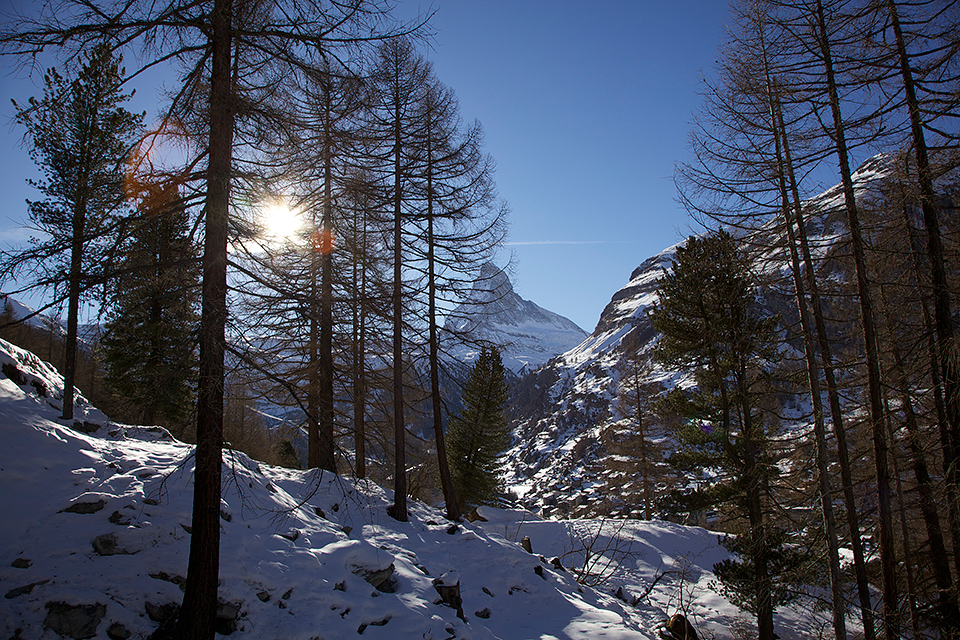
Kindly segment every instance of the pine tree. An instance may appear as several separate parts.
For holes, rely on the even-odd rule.
[[[41,269],[32,269],[31,278],[37,286],[55,285],[58,300],[68,300],[67,332],[62,416],[72,420],[76,366],[77,331],[81,296],[95,283],[103,280],[94,273],[100,263],[98,252],[125,197],[124,185],[125,165],[133,139],[141,127],[142,115],[131,114],[121,106],[130,96],[122,93],[123,73],[120,60],[107,45],[98,45],[88,52],[75,80],[65,79],[53,68],[44,77],[44,95],[42,99],[31,98],[27,107],[14,102],[18,122],[24,126],[32,143],[31,156],[44,172],[44,180],[30,183],[43,194],[45,199],[28,203],[31,221],[51,238],[15,256],[4,264],[3,272],[14,275],[30,263],[39,263]]]
[[[720,231],[700,238],[692,237],[678,250],[670,272],[658,282],[658,301],[650,314],[654,327],[663,334],[654,354],[661,363],[693,373],[695,386],[687,389],[675,388],[668,396],[667,404],[689,420],[676,434],[682,448],[671,457],[671,464],[694,472],[714,471],[705,488],[675,493],[680,502],[694,508],[706,508],[729,503],[737,510],[745,527],[744,535],[733,543],[744,559],[719,574],[737,578],[724,584],[756,613],[760,639],[773,639],[773,609],[782,602],[774,582],[777,554],[783,550],[782,541],[773,529],[768,513],[769,480],[775,469],[769,449],[769,429],[759,408],[767,370],[776,358],[774,331],[778,319],[760,316],[756,307],[757,291],[749,271],[749,262],[730,234]],[[748,582],[742,580],[743,573],[750,573]]]
[[[142,424],[162,424],[182,437],[192,414],[197,372],[195,331],[198,320],[197,311],[199,272],[195,247],[188,236],[189,224],[187,213],[182,206],[176,189],[150,186],[141,202],[141,213],[118,269],[120,275],[113,281],[105,331],[102,341],[106,383],[113,393],[127,399],[140,412],[135,418]]]
[[[502,484],[499,474],[501,456],[510,443],[506,405],[508,393],[504,369],[499,352],[495,347],[484,347],[471,371],[462,395],[463,410],[448,425],[448,453],[450,468],[460,512],[463,513],[468,505],[477,505],[489,502],[496,496]]]

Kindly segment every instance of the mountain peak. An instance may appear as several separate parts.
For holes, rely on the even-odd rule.
[[[444,328],[448,334],[466,334],[475,339],[499,345],[505,366],[518,373],[526,368],[535,367],[579,344],[588,334],[568,318],[545,309],[531,301],[521,298],[514,290],[512,282],[504,270],[489,262],[481,266],[479,276],[466,300],[448,316]],[[452,348],[452,355],[461,361],[469,362],[476,356],[477,346],[458,346]]]

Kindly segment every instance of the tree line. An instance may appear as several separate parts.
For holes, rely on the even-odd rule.
[[[63,418],[72,419],[79,301],[97,298],[107,311],[102,345],[107,383],[144,420],[167,424],[194,439],[194,511],[184,602],[170,637],[212,638],[217,598],[220,474],[226,407],[242,408],[242,422],[252,418],[250,395],[298,410],[306,422],[307,466],[367,477],[370,459],[394,487],[393,518],[407,520],[409,452],[434,459],[448,516],[457,520],[465,503],[457,498],[445,448],[445,412],[440,386],[445,375],[439,322],[465,295],[503,237],[507,210],[497,196],[479,124],[463,124],[454,93],[438,80],[416,44],[429,34],[426,17],[402,24],[391,17],[390,4],[377,0],[325,1],[212,0],[208,2],[96,2],[62,0],[12,16],[0,34],[0,52],[28,64],[32,56],[53,51],[77,71],[69,82],[52,69],[46,74],[43,98],[16,107],[44,179],[37,186],[46,199],[30,204],[30,217],[39,232],[35,246],[3,254],[4,281],[35,275],[28,286],[53,287],[55,303],[69,302]],[[172,65],[178,75],[156,128],[123,109],[125,81],[156,65]],[[256,211],[281,199],[305,219],[301,232],[285,240],[266,238]],[[409,443],[409,413],[422,409],[433,428],[433,442]],[[172,143],[178,144],[179,161],[164,164],[157,153]],[[137,60],[130,74],[122,68],[121,54]]]

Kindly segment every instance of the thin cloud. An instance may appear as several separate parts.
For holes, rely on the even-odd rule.
[[[614,244],[629,244],[634,243],[637,241],[625,240],[620,241],[600,240],[583,240],[579,241],[565,240],[542,240],[538,241],[516,241],[503,243],[507,246],[556,245],[591,245]]]

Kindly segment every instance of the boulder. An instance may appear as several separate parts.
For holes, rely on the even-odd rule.
[[[43,626],[50,629],[59,635],[77,640],[96,637],[97,633],[97,627],[107,611],[105,605],[99,604],[87,604],[73,605],[61,602],[48,602],[46,606],[48,613]]]
[[[92,541],[92,545],[95,551],[98,555],[105,556],[126,554],[130,554],[131,552],[119,546],[119,542],[114,534],[103,534],[98,536]]]
[[[395,593],[397,588],[396,581],[392,579],[396,568],[392,562],[388,566],[378,569],[373,569],[369,567],[354,565],[351,569],[352,572],[365,580],[373,586],[378,591],[386,593]]]
[[[462,606],[463,602],[460,590],[459,575],[453,572],[449,572],[433,580],[433,586],[440,596],[442,603],[455,609],[458,617],[462,620],[466,621]]]

